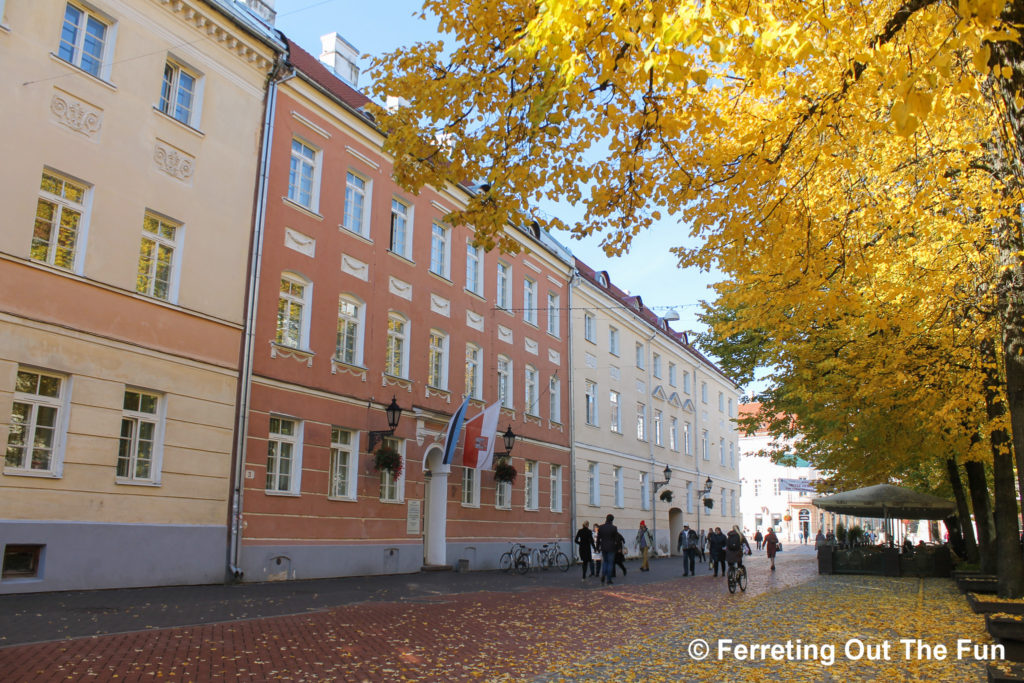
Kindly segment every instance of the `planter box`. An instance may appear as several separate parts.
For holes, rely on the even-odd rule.
[[[994,577],[994,574],[983,574],[980,570],[962,569],[954,569],[951,573],[954,580],[965,577],[977,577],[979,576]]]
[[[1004,646],[1006,659],[1018,662],[1024,662],[1024,621],[1019,621],[1012,618],[995,616],[986,613],[986,627],[991,636]]]
[[[960,591],[964,593],[971,592],[980,593],[995,594],[998,589],[998,580],[993,577],[965,577],[957,580],[957,585]]]
[[[990,600],[981,600],[973,593],[968,592],[966,597],[968,602],[971,607],[973,612],[979,614],[991,614],[996,613],[1019,614],[1024,615],[1024,603],[1020,602],[1009,602],[996,599]]]
[[[991,683],[1012,683],[1024,681],[1024,664],[1006,661],[998,665],[988,664],[987,669],[987,680]]]

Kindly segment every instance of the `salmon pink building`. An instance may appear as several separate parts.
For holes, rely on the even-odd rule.
[[[508,227],[521,249],[515,256],[475,247],[472,227],[447,223],[447,214],[463,205],[472,189],[465,187],[424,188],[415,195],[392,180],[392,161],[382,150],[383,137],[356,86],[355,49],[335,34],[324,37],[321,61],[290,43],[288,75],[279,83],[273,103],[266,199],[256,240],[251,304],[255,314],[246,362],[252,371],[243,379],[244,444],[235,480],[231,562],[247,581],[410,572],[467,561],[471,569],[494,567],[510,540],[566,542],[570,533],[568,326],[570,256],[541,230]],[[501,400],[500,433],[511,428],[517,437],[509,460],[519,473],[514,482],[496,482],[492,472],[460,466],[461,443],[451,464],[442,463],[445,429],[465,397],[469,397],[468,419]],[[398,453],[399,469],[379,469],[374,456],[381,448]],[[396,430],[389,432],[385,408],[393,403],[402,409]]]

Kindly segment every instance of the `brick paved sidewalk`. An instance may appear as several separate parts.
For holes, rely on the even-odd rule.
[[[474,580],[505,585],[469,593],[436,590],[402,596],[404,601],[361,601],[334,607],[326,605],[311,613],[109,635],[0,648],[0,668],[6,681],[106,680],[147,681],[157,679],[205,681],[226,678],[241,680],[335,680],[358,681],[399,680],[474,680],[507,677],[518,679],[540,676],[560,657],[572,661],[684,624],[706,620],[732,604],[753,599],[757,595],[807,581],[814,575],[814,555],[793,553],[780,560],[777,574],[769,574],[763,557],[750,558],[751,580],[747,595],[729,595],[723,580],[704,575],[682,579],[680,561],[660,560],[648,574],[634,571],[611,587],[602,587],[595,581],[580,582],[578,570],[541,579],[528,590],[518,576],[479,576]],[[619,620],[613,630],[604,625],[609,612]],[[140,630],[152,625],[139,620]]]

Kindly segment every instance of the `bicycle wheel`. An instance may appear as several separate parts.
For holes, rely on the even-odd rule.
[[[745,592],[747,585],[747,574],[745,566],[738,571],[737,582],[741,590],[741,591]]]
[[[527,554],[521,552],[515,559],[515,568],[518,574],[525,574],[529,571],[530,566]]]
[[[732,568],[728,570],[727,578],[728,588],[731,593],[735,593],[737,587],[736,570]]]
[[[555,566],[563,572],[567,571],[569,569],[570,563],[569,557],[563,552],[558,552],[555,558]]]
[[[499,560],[499,569],[502,571],[507,573],[510,572],[513,567],[513,560],[511,552],[506,551],[506,552],[502,554]]]

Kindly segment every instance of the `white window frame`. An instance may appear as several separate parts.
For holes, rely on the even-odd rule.
[[[392,197],[390,216],[390,234],[389,245],[390,251],[412,262],[412,252],[414,217],[414,206],[410,203],[396,197]],[[400,218],[403,222],[402,229],[398,230]]]
[[[725,410],[724,393],[719,391],[718,396],[718,406],[719,412],[724,412]]]
[[[563,492],[563,475],[562,477],[563,467],[560,465],[552,464],[550,467],[550,494],[551,498],[550,505],[551,512],[561,512],[563,508],[562,504]]]
[[[168,55],[161,78],[160,98],[155,108],[167,116],[194,129],[198,130],[200,126],[205,78],[201,72],[176,57]],[[181,73],[187,74],[194,81],[190,104],[184,118],[179,117],[177,107],[179,94],[181,87]],[[164,89],[167,84],[167,72],[169,68],[172,72],[169,97],[165,97]]]
[[[483,296],[483,280],[484,258],[482,247],[474,246],[472,239],[467,239],[467,248],[466,255],[467,259],[466,272],[466,290],[479,296]]]
[[[702,381],[701,386],[701,399],[702,403],[707,404],[708,400],[707,383]]]
[[[524,465],[524,510],[534,511],[539,509],[538,462],[533,460],[525,460]]]
[[[321,148],[298,136],[293,136],[291,140],[287,199],[294,204],[314,213],[319,213],[319,202],[323,152]],[[301,183],[305,178],[305,171],[308,166],[310,170],[309,175],[310,187],[308,201],[304,194]],[[312,158],[303,153],[302,150],[309,150],[312,154]],[[296,169],[299,173],[296,183]],[[296,149],[297,144],[301,149]]]
[[[450,281],[451,241],[451,230],[435,220],[431,226],[431,246],[429,271],[445,279]]]
[[[156,392],[126,386],[122,406],[121,434],[119,440],[118,456],[115,467],[115,478],[118,483],[141,483],[159,485],[161,479],[165,416],[165,403],[164,396]],[[152,424],[153,433],[148,476],[136,476],[140,430],[140,425],[144,423]],[[134,425],[129,436],[130,441],[128,457],[128,474],[122,476],[117,471],[121,464],[121,444],[125,438],[124,430],[126,421]],[[155,400],[154,410],[150,412],[142,410],[141,399],[144,395]],[[129,408],[124,405],[128,400],[128,394],[139,395],[139,407],[134,409]]]
[[[723,486],[720,490],[720,508],[724,517],[726,508],[726,490]]]
[[[724,467],[726,464],[726,457],[725,442],[724,438],[720,438],[720,464]]]
[[[364,368],[364,338],[366,306],[362,300],[350,294],[339,294],[338,319],[338,326],[336,335],[335,360],[339,362]],[[353,330],[352,339],[351,360],[347,360],[342,353],[342,337],[347,335],[349,329]],[[345,304],[356,307],[355,316],[342,312]]]
[[[389,311],[386,338],[384,373],[396,377],[408,379],[409,373],[409,348],[411,336],[411,321],[405,316],[395,311]],[[393,324],[401,324],[402,328],[400,331],[394,328]],[[400,368],[394,365],[397,358]]]
[[[513,363],[507,356],[499,355],[497,362],[498,384],[498,398],[503,408],[514,409],[514,388]]]
[[[661,355],[657,353],[652,353],[652,373],[655,378],[661,379],[662,375],[662,368]]]
[[[596,337],[596,324],[595,317],[589,313],[584,313],[584,336],[585,340],[595,344]]]
[[[524,413],[533,416],[539,416],[539,390],[538,386],[539,376],[537,369],[534,366],[527,364],[524,373],[524,394],[525,402]]]
[[[547,296],[547,333],[557,338],[560,338],[560,296],[550,291]]]
[[[77,2],[67,2],[61,20],[57,50],[54,54],[60,59],[99,79],[109,82],[112,63],[113,48],[116,41],[116,34],[117,22],[107,15],[98,11],[88,4]],[[103,45],[98,56],[99,62],[94,72],[83,64],[85,36],[89,18],[104,26]],[[64,36],[64,29],[67,18],[67,7],[72,7],[82,13],[79,23],[75,26],[76,34],[74,44],[68,43],[71,52],[70,56],[63,54],[65,41]]]
[[[372,200],[372,180],[365,175],[350,169],[346,173],[346,185],[344,203],[342,229],[367,239],[370,239],[371,210]],[[354,203],[356,197],[360,198],[360,214],[357,221],[355,216]],[[363,184],[362,189],[353,183],[353,178]]]
[[[620,356],[620,343],[619,330],[613,326],[609,326],[609,353],[615,356]]]
[[[278,296],[279,305],[275,336],[275,343],[281,346],[308,351],[310,324],[310,317],[313,283],[296,273],[287,271],[281,274],[281,282],[282,288],[285,282],[302,287],[302,293],[301,297],[290,292],[283,292],[279,287]],[[280,307],[280,300],[286,301],[288,311],[297,306],[300,310],[298,337],[295,345],[291,344],[285,334],[286,328],[282,328],[282,321]],[[291,319],[289,314],[285,319]]]
[[[584,405],[585,409],[585,423],[592,426],[599,426],[597,400],[597,383],[587,380],[585,383],[585,401]]]
[[[268,428],[268,457],[266,477],[265,492],[270,495],[299,495],[301,490],[302,452],[304,425],[302,421],[295,418],[271,413]],[[271,460],[279,462],[282,457],[280,448],[284,445],[288,445],[292,448],[287,475],[288,479],[288,485],[286,489],[280,486],[280,478],[284,473],[279,465],[271,469]],[[272,431],[275,420],[294,424],[294,433],[290,435]],[[275,452],[271,454],[271,450],[276,442],[278,446]]]
[[[686,508],[687,514],[693,514],[694,492],[693,482],[687,481],[685,485]]]
[[[731,469],[735,469],[735,447],[734,443],[730,441],[729,444],[729,466]]]
[[[622,466],[613,466],[614,496],[614,507],[619,508],[623,508],[625,503],[624,498],[624,472]]]
[[[730,493],[730,516],[735,517],[736,515],[736,494],[735,490],[730,490],[729,495]]]
[[[677,387],[677,366],[673,363],[670,362],[668,365],[668,381],[671,387]]]
[[[637,439],[641,441],[647,441],[646,405],[643,403],[637,403],[637,412],[636,431]]]
[[[709,443],[709,436],[707,430],[702,430],[701,442],[702,448],[702,459],[706,461],[710,460]]]
[[[472,467],[463,467],[461,480],[462,488],[461,503],[463,507],[469,507],[478,508],[480,505],[480,473],[479,469]]]
[[[692,432],[690,424],[688,421],[683,421],[683,439],[684,453],[687,455],[692,455]]]
[[[600,467],[598,463],[594,462],[589,462],[588,467],[588,483],[589,505],[599,507],[601,503],[600,490]]]
[[[338,427],[332,425],[328,475],[328,498],[334,500],[353,501],[357,500],[359,463],[360,431]],[[342,454],[347,455],[347,475],[343,487],[339,487],[340,462]],[[339,438],[343,433],[349,436],[347,444]]]
[[[41,177],[39,194],[37,198],[37,210],[30,247],[29,258],[33,261],[78,274],[82,274],[85,248],[87,241],[89,218],[91,212],[92,186],[81,180],[54,170],[45,166]],[[57,264],[57,246],[60,241],[62,218],[65,212],[77,213],[78,219],[74,234],[73,245],[70,256],[71,266]],[[47,238],[45,259],[35,256],[37,239],[35,233],[38,227],[39,203],[53,204],[53,218]],[[61,194],[57,195],[41,188],[47,176],[61,183]],[[82,193],[82,202],[77,202],[64,196],[64,189],[69,184]]]
[[[4,474],[19,474],[58,477],[62,476],[64,453],[67,433],[68,407],[70,392],[70,376],[23,366],[18,366],[17,375],[25,374],[36,376],[34,392],[19,391],[16,383],[14,389],[7,444],[5,452]],[[49,452],[49,461],[46,468],[32,468],[32,455],[37,439],[38,415],[40,408],[48,408],[54,411],[52,423],[53,436]],[[28,406],[28,413],[21,445],[23,451],[17,463],[12,463],[8,460],[12,446],[18,446],[11,441],[15,435],[15,424],[14,411],[16,403]],[[43,377],[54,379],[59,382],[56,396],[47,396],[37,393]]]
[[[177,303],[179,290],[181,245],[183,241],[184,228],[183,224],[152,211],[147,210],[144,215],[143,230],[141,239],[136,290],[140,294],[172,303]],[[166,296],[160,296],[154,292],[161,248],[170,252],[170,257]],[[154,257],[146,268],[146,285],[143,287],[143,261],[144,247],[147,242],[152,243]],[[146,229],[148,221],[156,222],[157,232],[152,232]],[[163,233],[165,228],[173,229],[173,238],[166,237]]]
[[[552,374],[549,380],[549,420],[554,423],[561,423],[561,385],[560,378]]]
[[[621,434],[621,397],[619,392],[612,390],[609,392],[610,414],[610,430],[615,433]]]
[[[506,310],[510,310],[512,306],[512,294],[511,290],[512,274],[511,266],[503,261],[498,260],[496,268],[496,290],[495,303],[496,307]]]
[[[651,500],[650,479],[649,474],[645,472],[639,473],[641,500],[641,510],[650,510],[651,506]]]
[[[727,414],[729,418],[735,417],[734,402],[733,398],[727,398]]]
[[[656,409],[653,411],[652,426],[654,437],[654,443],[658,446],[663,446],[663,438],[662,429],[663,415],[661,410]]]
[[[683,373],[683,390],[685,394],[690,395],[692,394],[691,387],[691,374],[687,369]]]
[[[511,482],[505,481],[496,482],[495,493],[495,508],[505,510],[511,509],[511,502],[512,486]]]
[[[406,448],[406,440],[384,437],[383,443],[397,451],[401,457],[402,463],[401,473],[396,481],[390,470],[381,470],[380,475],[380,501],[388,503],[404,503],[404,490],[407,467]]]
[[[678,431],[678,419],[675,415],[670,417],[669,436],[669,448],[675,452],[679,452]]]
[[[538,318],[538,286],[536,281],[526,276],[523,282],[523,321],[536,327]]]
[[[465,386],[465,393],[470,399],[482,399],[482,361],[483,351],[478,345],[471,343],[467,343],[466,347]]]
[[[646,351],[645,345],[643,343],[637,342],[635,346],[636,354],[636,367],[641,370],[645,369]]]
[[[447,334],[437,329],[431,329],[428,336],[428,369],[427,384],[432,387],[447,391],[448,387],[449,365],[449,338]]]

